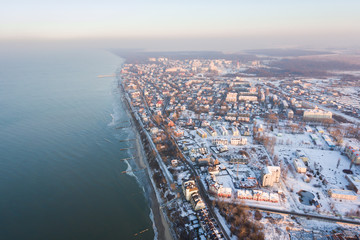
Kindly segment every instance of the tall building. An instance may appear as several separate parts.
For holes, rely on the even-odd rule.
[[[261,182],[263,187],[269,186],[273,186],[274,183],[278,183],[280,180],[280,175],[281,171],[279,166],[266,166],[262,169],[261,176]]]

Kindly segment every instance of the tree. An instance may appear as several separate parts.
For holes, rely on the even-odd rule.
[[[262,215],[259,210],[256,210],[254,216],[257,221],[258,221],[262,219]]]

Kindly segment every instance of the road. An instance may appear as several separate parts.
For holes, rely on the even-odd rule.
[[[212,217],[216,220],[217,224],[220,228],[225,238],[229,240],[230,238],[227,233],[227,232],[222,225],[217,216],[212,206],[212,202],[208,196],[208,193],[203,185],[202,180],[201,182],[200,177],[197,173],[193,165],[194,164],[189,163],[183,155],[183,163],[187,165],[193,176],[195,176],[195,180],[197,184],[198,187],[199,185],[199,193],[203,199],[206,205],[211,216]],[[180,152],[181,152],[181,150],[178,145],[175,139],[171,136],[171,139],[172,141]]]
[[[210,214],[216,221],[222,232],[224,237],[229,240],[230,240],[230,238],[219,220],[213,209],[211,200],[209,199],[208,194],[199,178],[197,173],[193,165],[187,162],[185,158],[182,154],[182,152],[173,136],[167,130],[164,126],[157,123],[154,118],[146,101],[146,99],[143,90],[138,86],[141,90],[142,100],[145,106],[146,110],[148,114],[151,118],[158,128],[163,130],[174,145],[181,152],[183,163],[186,164],[192,173],[193,176],[195,176],[195,180],[197,184],[199,187],[199,193],[202,198],[203,198],[206,205]],[[164,106],[163,111],[165,110],[170,98],[166,98]],[[153,142],[152,141],[150,137],[150,142]]]
[[[279,213],[284,214],[297,216],[309,218],[318,219],[326,221],[337,222],[352,224],[360,226],[360,222],[358,221],[347,219],[343,219],[332,217],[304,213],[295,212],[283,210],[280,210],[271,208],[252,206],[247,205],[247,207],[253,210],[258,210],[275,213]]]

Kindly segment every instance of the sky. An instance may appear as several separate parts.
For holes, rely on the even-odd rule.
[[[61,0],[13,0],[2,2],[0,10],[0,43],[41,42],[83,42],[92,45],[105,45],[129,47],[160,48],[189,48],[199,49],[204,48],[211,50],[210,48],[228,50],[239,48],[285,47],[294,47],[298,46],[309,47],[357,47],[360,39],[360,0],[354,0],[286,0],[207,0],[155,1],[137,0],[130,1],[114,0]]]

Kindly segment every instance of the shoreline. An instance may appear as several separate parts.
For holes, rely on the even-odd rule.
[[[150,191],[149,192],[150,207],[152,211],[154,222],[155,227],[154,231],[157,231],[158,239],[173,239],[171,234],[170,231],[170,227],[163,214],[164,214],[162,210],[160,210],[160,204],[157,196],[157,192],[154,185],[149,173],[149,167],[145,159],[146,158],[140,137],[139,133],[135,127],[132,127],[135,132],[136,136],[136,139],[140,142],[137,142],[136,150],[139,154],[139,158],[135,158],[135,160],[136,164],[140,167],[146,167],[147,169],[146,174],[147,182],[149,182]]]
[[[124,105],[127,116],[128,115],[131,122],[131,130],[135,133],[136,141],[136,147],[134,150],[139,154],[134,159],[135,164],[140,168],[146,168],[145,174],[146,176],[146,181],[148,184],[148,195],[149,205],[153,219],[151,220],[153,221],[154,239],[157,235],[157,239],[174,239],[171,233],[171,230],[169,224],[166,220],[164,213],[160,208],[161,197],[159,196],[157,191],[156,186],[151,177],[151,170],[148,163],[143,144],[139,131],[136,126],[135,120],[137,121],[131,113],[131,109],[121,82],[121,76],[117,75],[118,86],[120,89],[120,99]]]

